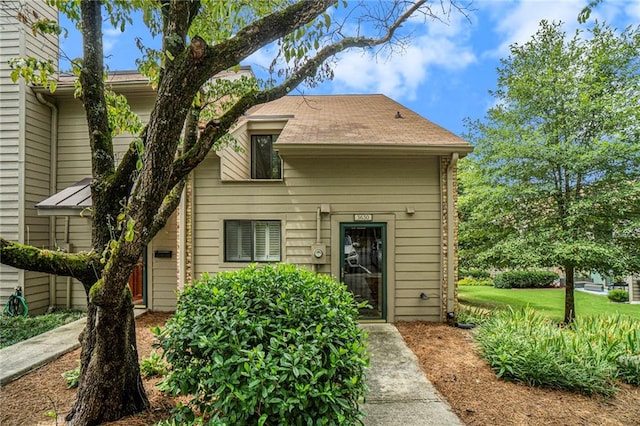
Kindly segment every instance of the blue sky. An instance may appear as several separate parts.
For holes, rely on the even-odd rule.
[[[500,58],[507,56],[510,44],[526,42],[536,32],[540,20],[545,19],[565,22],[565,30],[570,34],[582,25],[577,22],[577,16],[588,0],[476,0],[468,19],[460,15],[452,15],[448,23],[434,22],[418,26],[408,47],[403,54],[397,53],[387,59],[377,59],[370,53],[364,55],[360,49],[342,53],[334,69],[335,78],[312,89],[301,87],[293,93],[323,94],[383,93],[425,117],[459,135],[465,132],[463,121],[466,116],[472,119],[482,118],[494,101],[488,92],[496,87],[496,71]],[[138,51],[135,46],[135,37],[139,36],[148,41],[142,27],[134,26],[124,33],[110,28],[104,30],[105,54],[109,56],[107,63],[111,70],[134,69]],[[590,20],[604,21],[619,29],[640,23],[640,0],[606,0],[594,10]],[[61,49],[71,57],[81,56],[80,37],[73,32],[68,39],[61,40]],[[271,61],[268,52],[258,52],[243,63],[259,70]]]

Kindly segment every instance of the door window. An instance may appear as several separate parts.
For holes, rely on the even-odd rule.
[[[386,229],[384,224],[341,224],[342,251],[341,256],[341,275],[342,281],[353,294],[358,302],[365,301],[368,306],[360,310],[361,319],[385,319],[385,273],[385,235]]]

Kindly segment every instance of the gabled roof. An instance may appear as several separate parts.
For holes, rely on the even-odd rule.
[[[279,136],[276,145],[282,148],[306,145],[360,146],[395,147],[399,146],[412,147],[433,147],[448,148],[453,151],[469,152],[473,149],[468,143],[451,132],[437,125],[384,95],[321,95],[287,96],[252,108],[240,121],[260,121],[284,117],[290,117]]]

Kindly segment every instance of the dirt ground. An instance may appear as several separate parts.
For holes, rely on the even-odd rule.
[[[532,388],[499,380],[478,355],[470,331],[436,324],[414,322],[396,324],[408,345],[418,356],[422,370],[466,425],[640,425],[640,388],[622,385],[617,396],[609,400],[570,393]],[[58,424],[64,424],[63,419],[73,403],[75,391],[67,389],[61,373],[76,367],[80,352],[76,350],[0,389],[0,424],[4,426],[25,425],[52,425],[57,423],[47,412],[59,414]],[[152,406],[148,412],[109,424],[126,426],[149,425],[169,416],[170,409],[174,402],[171,398],[160,393],[154,386],[158,379],[144,381]],[[166,314],[150,313],[137,319],[137,329],[139,353],[141,358],[150,354],[153,337],[148,327],[164,323]]]

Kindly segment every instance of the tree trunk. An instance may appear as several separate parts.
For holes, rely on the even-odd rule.
[[[565,266],[566,281],[565,286],[566,286],[565,293],[565,305],[564,320],[564,324],[568,325],[572,324],[575,317],[574,289],[575,288],[574,273],[574,269],[573,265],[568,265],[570,266]]]
[[[113,421],[149,408],[149,402],[141,380],[135,334],[135,326],[132,297],[128,287],[126,287],[118,305],[98,306],[89,301],[87,324],[80,338],[82,344],[81,363],[81,377],[74,406],[66,418],[70,425],[96,425],[109,421]]]

